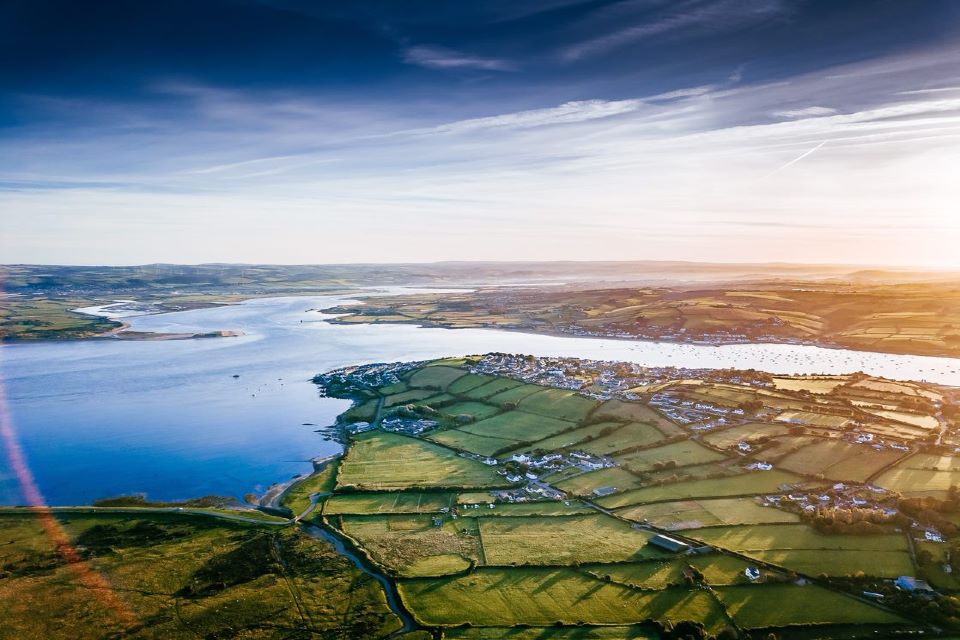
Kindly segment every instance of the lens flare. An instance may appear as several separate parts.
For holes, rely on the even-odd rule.
[[[13,422],[6,399],[4,387],[0,379],[0,441],[5,452],[8,465],[17,480],[22,494],[30,510],[35,513],[45,533],[76,576],[80,584],[96,597],[119,623],[125,627],[131,627],[136,621],[132,611],[120,598],[104,576],[99,573],[86,562],[72,542],[69,536],[46,503],[30,469],[14,428]]]

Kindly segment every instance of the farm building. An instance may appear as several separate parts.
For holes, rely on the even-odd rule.
[[[650,539],[649,543],[668,551],[676,553],[685,551],[689,551],[690,547],[688,544],[677,539],[663,534],[657,534]]]
[[[617,491],[616,487],[610,486],[604,486],[593,490],[593,494],[599,497],[610,495]]]
[[[896,579],[895,583],[896,587],[904,591],[910,592],[929,593],[933,593],[933,590],[926,581],[910,576],[901,576]]]

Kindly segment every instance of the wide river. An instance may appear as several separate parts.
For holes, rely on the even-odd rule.
[[[158,501],[213,494],[241,496],[310,470],[310,458],[336,451],[339,445],[323,440],[313,429],[328,424],[348,406],[346,401],[320,398],[309,379],[318,372],[350,364],[421,359],[495,351],[629,361],[655,366],[754,368],[775,373],[846,373],[860,370],[888,378],[922,380],[960,386],[960,359],[893,355],[804,346],[760,344],[716,347],[649,342],[532,335],[508,331],[427,329],[406,325],[333,325],[317,310],[345,301],[336,297],[295,297],[252,300],[239,305],[127,319],[137,331],[192,332],[232,329],[244,332],[242,337],[170,341],[86,341],[9,345],[0,348],[0,368],[12,424],[39,488],[50,505],[83,504],[108,496],[141,492]],[[0,505],[25,502],[4,451],[0,459]]]

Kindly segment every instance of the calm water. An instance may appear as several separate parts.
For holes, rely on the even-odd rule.
[[[316,310],[342,301],[333,297],[257,299],[240,305],[131,319],[135,329],[158,331],[242,330],[246,335],[236,338],[146,342],[97,341],[5,346],[0,349],[0,364],[12,420],[38,484],[50,504],[82,504],[106,496],[139,492],[159,501],[210,494],[241,496],[310,469],[308,459],[337,449],[303,423],[327,424],[348,406],[345,401],[319,398],[308,378],[320,371],[349,364],[426,358],[497,351],[633,361],[652,366],[756,368],[776,373],[842,373],[860,370],[897,379],[919,379],[960,386],[960,359],[889,355],[788,345],[738,345],[719,347],[544,336],[489,330],[424,329],[405,325],[330,325]],[[0,504],[20,504],[23,499],[4,458],[0,456]]]

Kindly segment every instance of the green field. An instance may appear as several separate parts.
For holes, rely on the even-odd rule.
[[[435,576],[459,572],[480,561],[482,552],[475,526],[472,521],[453,521],[445,518],[441,527],[433,523],[434,516],[424,515],[355,516],[345,515],[339,517],[343,532],[359,542],[375,561],[387,570],[406,577]]]
[[[732,448],[742,441],[750,442],[755,438],[763,436],[769,437],[787,435],[791,426],[784,423],[748,423],[706,433],[702,439],[712,446],[722,449]]]
[[[517,404],[529,396],[545,389],[543,386],[530,384],[524,384],[502,392],[487,398],[488,402],[499,405],[505,403]]]
[[[672,462],[677,466],[694,465],[723,460],[723,455],[707,448],[692,440],[678,442],[617,457],[621,464],[637,471],[646,471],[651,470],[659,463]]]
[[[323,469],[308,476],[298,481],[287,489],[283,494],[281,500],[281,505],[291,510],[294,515],[300,515],[310,506],[312,494],[327,494],[333,491],[340,462],[337,458],[327,463]],[[318,502],[322,503],[323,498],[319,497]]]
[[[917,453],[900,462],[880,475],[876,481],[878,485],[910,495],[929,495],[943,498],[951,486],[960,484],[960,458],[952,456],[945,456],[934,454]]]
[[[496,379],[493,376],[479,375],[467,373],[446,387],[448,392],[455,395],[460,395],[486,384]]]
[[[627,402],[619,400],[608,400],[600,405],[595,411],[593,417],[597,419],[612,419],[630,422],[639,422],[653,424],[666,436],[685,435],[685,431],[677,425],[673,423],[654,409],[644,404],[633,402]]]
[[[907,622],[900,617],[864,603],[813,585],[801,586],[790,584],[757,585],[720,587],[715,590],[737,626],[748,629],[794,625],[845,624],[865,625],[880,624],[895,624]]]
[[[665,621],[702,620],[707,628],[715,632],[727,625],[720,605],[709,593],[701,591],[671,590],[649,593],[602,581],[571,569],[527,568],[498,569],[484,568],[463,577],[401,581],[398,586],[403,601],[421,623],[429,625],[456,625],[466,621],[475,626],[507,626],[517,624],[549,626],[559,622],[567,624],[629,624],[651,619]]]
[[[605,428],[607,423],[601,423],[577,428],[570,431],[566,431],[555,436],[549,437],[520,448],[516,451],[525,453],[534,451],[549,452],[564,449],[580,449],[577,444],[589,438],[597,437],[600,431]]]
[[[859,574],[890,579],[903,575],[911,575],[916,572],[908,550],[896,550],[884,551],[847,549],[843,550],[821,549],[756,549],[745,552],[751,557],[801,573],[817,576],[822,574],[832,576],[855,576]]]
[[[663,557],[667,554],[646,543],[653,534],[634,529],[628,524],[601,514],[564,517],[533,517],[483,518],[478,521],[487,565],[565,565],[577,562],[616,562]]]
[[[465,396],[475,399],[485,400],[497,394],[523,385],[523,383],[519,381],[507,378],[495,378],[487,383],[469,390],[464,393]]]
[[[541,502],[511,503],[497,504],[492,510],[488,506],[482,505],[476,509],[465,509],[461,507],[461,516],[466,517],[529,516],[563,516],[570,515],[593,514],[597,511],[572,500],[568,506],[564,502],[554,501],[539,501]]]
[[[424,367],[417,370],[410,375],[408,379],[408,385],[412,387],[423,387],[443,390],[447,389],[449,385],[466,374],[464,370],[457,368],[438,365]]]
[[[440,443],[485,455],[491,455],[501,448],[542,439],[573,428],[575,423],[516,410],[506,412],[478,422],[462,426],[456,429],[433,434],[430,438]],[[460,433],[470,434],[476,438],[464,437]]]
[[[437,394],[435,391],[427,389],[413,389],[386,396],[384,403],[385,408],[414,403],[418,401],[426,399]]]
[[[649,424],[632,422],[624,425],[612,433],[578,445],[577,449],[596,455],[607,456],[631,447],[642,447],[651,446],[665,439],[661,432]],[[613,427],[618,423],[599,423],[597,427]]]
[[[456,494],[450,493],[386,492],[382,493],[346,493],[338,494],[328,499],[323,510],[324,515],[345,514],[403,514],[434,513],[452,506]]]
[[[898,534],[853,535],[822,535],[806,525],[794,524],[775,524],[747,527],[719,527],[686,531],[687,535],[713,545],[732,550],[793,570],[815,576],[821,574],[841,576],[853,575],[859,572],[876,577],[895,577],[901,575],[912,575],[914,571],[905,536]]]
[[[800,478],[792,474],[774,469],[770,471],[758,471],[729,477],[681,482],[648,487],[598,499],[597,503],[608,508],[616,508],[629,505],[661,501],[746,495],[752,495],[778,491],[779,486],[799,482]]]
[[[865,444],[854,444],[839,440],[821,440],[787,455],[779,461],[778,466],[797,473],[814,476],[821,475],[830,479],[862,482],[878,471],[893,463],[905,454],[898,451],[889,449],[878,451]]]
[[[467,415],[477,421],[488,418],[500,413],[500,409],[492,405],[476,401],[463,401],[441,408],[439,411],[441,415],[452,417],[463,415]]]
[[[347,487],[372,490],[405,489],[415,487],[482,487],[503,485],[503,481],[491,468],[479,462],[461,457],[451,450],[417,439],[391,433],[373,431],[358,435],[351,444],[341,464],[337,482],[337,490],[341,491]]]
[[[619,467],[613,467],[580,474],[565,480],[552,483],[558,488],[572,494],[591,497],[594,490],[601,487],[613,487],[620,491],[624,491],[638,487],[643,486],[643,482],[636,476]]]
[[[538,393],[527,396],[519,402],[519,408],[528,412],[575,422],[582,420],[598,405],[597,401],[581,396],[575,392],[561,389],[546,388]]]
[[[620,516],[640,522],[648,521],[655,526],[672,530],[678,530],[727,525],[745,525],[799,522],[799,515],[761,505],[751,498],[720,498],[664,502],[625,508],[618,511]]]
[[[717,527],[688,532],[690,536],[732,550],[746,551],[776,549],[847,550],[878,551],[906,551],[907,545],[905,537],[900,534],[854,535],[830,535],[820,534],[807,525],[795,524],[775,524],[750,527]]]
[[[601,578],[608,577],[612,581],[641,589],[659,590],[684,584],[683,569],[688,566],[696,567],[703,575],[705,582],[713,586],[744,583],[748,581],[743,572],[749,565],[746,561],[726,555],[710,554],[663,560],[657,560],[627,564],[609,564],[589,565],[583,568],[590,574]]]
[[[513,450],[520,443],[513,439],[478,435],[457,429],[449,429],[441,432],[430,434],[429,439],[442,445],[456,449],[487,456],[499,455],[500,452]]]

